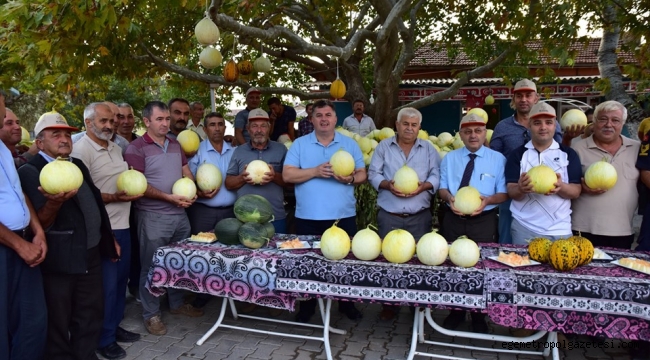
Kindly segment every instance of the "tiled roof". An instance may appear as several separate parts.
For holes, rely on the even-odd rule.
[[[417,85],[447,85],[452,84],[458,79],[452,78],[419,78],[415,79],[402,79],[400,84]],[[477,78],[469,80],[471,85],[484,85],[503,84],[504,82],[503,78],[499,77],[493,77],[491,78]],[[598,80],[601,76],[559,76],[558,78],[561,82],[572,81],[577,81],[581,80],[591,82]],[[302,84],[309,87],[314,87],[327,86],[331,85],[331,81],[316,81]],[[537,77],[533,77],[532,80],[537,83],[540,79]]]
[[[475,66],[476,62],[468,58],[462,49],[454,59],[450,59],[447,50],[443,44],[431,44],[424,45],[415,51],[415,56],[410,62],[409,67],[453,66]],[[574,50],[578,51],[575,61],[575,65],[593,64],[597,64],[597,55],[600,43],[600,38],[592,38],[585,43],[581,42],[577,42],[572,45],[569,50]],[[621,51],[617,54],[624,63],[630,63],[635,61],[632,53],[627,51]],[[557,64],[557,60],[546,56],[540,56],[540,63],[545,64]],[[528,43],[529,49],[541,49],[542,45],[540,41],[533,41]]]

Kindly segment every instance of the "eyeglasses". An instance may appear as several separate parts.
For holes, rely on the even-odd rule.
[[[623,123],[621,119],[617,118],[609,118],[605,116],[602,116],[598,118],[597,117],[596,122],[600,125],[604,125],[611,121],[612,125],[616,127],[621,125]]]
[[[464,134],[465,135],[470,135],[473,133],[480,135],[484,133],[486,129],[478,128],[473,130],[471,129],[465,129],[460,132]]]

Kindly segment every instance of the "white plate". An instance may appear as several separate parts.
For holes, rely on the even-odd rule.
[[[312,248],[316,249],[320,249],[321,243],[320,241],[314,241],[312,244]]]
[[[308,241],[300,241],[300,243],[304,246],[300,248],[281,248],[280,245],[287,241],[276,242],[276,246],[278,250],[297,250],[308,249],[312,247],[309,243]]]
[[[594,248],[594,255],[592,259],[593,260],[613,260],[613,258],[608,254],[601,250],[597,248]],[[598,257],[596,257],[598,253],[599,254],[601,255]]]
[[[541,263],[533,260],[531,258],[530,263],[531,264],[521,265],[515,265],[505,262],[498,260],[498,256],[489,256],[488,259],[492,260],[511,267],[523,267],[530,266],[541,265]]]
[[[619,260],[611,261],[610,263],[614,264],[618,266],[626,268],[630,270],[636,271],[647,275],[650,275],[650,273],[646,272],[636,269],[627,266],[619,263],[620,258]]]

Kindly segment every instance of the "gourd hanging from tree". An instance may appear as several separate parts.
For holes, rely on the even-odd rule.
[[[262,55],[255,60],[253,66],[254,70],[261,73],[270,72],[272,66],[270,60],[264,56],[263,51],[263,45],[261,45],[261,50]]]
[[[205,16],[195,27],[195,35],[199,44],[206,46],[212,45],[216,43],[220,38],[220,34],[219,30],[217,26],[208,16],[207,11]]]
[[[226,64],[223,71],[223,76],[226,81],[231,82],[235,82],[239,77],[239,71],[237,67],[237,63],[235,62],[233,57]],[[233,56],[234,58],[235,50],[236,39],[233,39]]]
[[[339,72],[338,57],[337,60],[337,76],[336,80],[331,83],[330,88],[330,95],[335,99],[343,98],[346,92],[346,87],[342,80],[341,80],[339,76]]]

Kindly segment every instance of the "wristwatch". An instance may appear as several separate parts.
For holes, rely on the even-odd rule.
[[[354,179],[355,181],[354,176],[353,174],[352,179],[348,184],[349,185],[353,185],[354,183]]]

